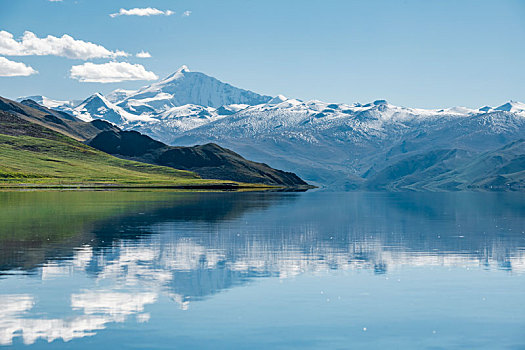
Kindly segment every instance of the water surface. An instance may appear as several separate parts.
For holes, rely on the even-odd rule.
[[[0,347],[45,349],[56,348],[91,349],[95,348],[216,349],[252,348],[258,349],[525,349],[525,199],[521,193],[497,193],[258,193],[116,192],[0,192]]]

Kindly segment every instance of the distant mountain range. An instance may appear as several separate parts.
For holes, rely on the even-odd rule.
[[[274,97],[264,96],[223,83],[202,73],[192,72],[185,65],[173,74],[158,82],[135,91],[116,90],[105,97],[97,93],[81,102],[58,101],[37,95],[30,98],[52,109],[69,113],[85,121],[96,119],[106,120],[125,130],[136,130],[170,145],[187,146],[212,142],[231,149],[251,159],[294,172],[309,182],[335,189],[442,190],[489,189],[519,189],[525,187],[525,161],[523,155],[523,140],[525,136],[525,104],[511,101],[497,107],[484,106],[478,109],[459,107],[429,110],[394,106],[383,100],[365,104],[347,104],[289,99],[281,95]]]

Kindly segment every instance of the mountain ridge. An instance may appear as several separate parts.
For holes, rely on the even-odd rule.
[[[308,184],[293,173],[273,169],[266,164],[258,163],[247,160],[238,154],[232,151],[211,143],[189,147],[175,147],[167,145],[134,131],[111,131],[103,131],[87,142],[87,144],[101,151],[123,158],[150,164],[165,166],[197,173],[201,178],[236,181],[250,183],[258,183],[270,185],[283,185],[289,187],[302,187],[307,188]]]
[[[116,104],[131,113],[142,110],[147,110],[159,113],[173,107],[181,106],[190,104],[218,108],[225,105],[240,104],[255,105],[269,101],[272,97],[260,95],[251,91],[238,88],[200,72],[191,72],[187,66],[181,66],[176,72],[157,82],[129,94],[124,100],[116,102]]]
[[[112,119],[122,130],[136,130],[170,145],[191,146],[196,144],[217,143],[258,162],[272,164],[286,171],[293,171],[309,182],[336,189],[356,189],[366,185],[368,178],[405,159],[424,160],[416,155],[446,149],[469,153],[474,157],[484,152],[494,151],[511,142],[525,137],[525,103],[510,101],[496,107],[486,106],[478,108],[454,107],[438,109],[427,109],[400,107],[381,100],[363,104],[328,103],[316,100],[304,101],[283,96],[266,97],[262,103],[254,104],[235,103],[212,107],[204,97],[193,101],[202,104],[187,104],[180,106],[169,106],[164,103],[171,98],[170,91],[157,88],[173,81],[183,81],[188,76],[198,77],[200,73],[190,72],[185,66],[163,80],[138,90],[155,92],[155,96],[144,96],[138,99],[139,94],[117,89],[114,94],[123,96],[123,101],[111,102],[90,112],[95,118],[111,119],[100,111],[117,110],[117,106],[124,112]],[[202,91],[200,86],[188,87],[184,84],[184,89]]]

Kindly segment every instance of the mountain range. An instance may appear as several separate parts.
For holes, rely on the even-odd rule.
[[[231,151],[214,144],[207,144],[190,147],[172,147],[151,138],[136,131],[124,131],[106,120],[96,119],[89,122],[83,121],[62,111],[56,111],[40,105],[33,100],[24,100],[20,103],[0,97],[0,185],[18,185],[22,182],[37,185],[77,184],[95,186],[117,185],[148,186],[172,186],[199,188],[239,188],[266,185],[282,188],[306,189],[312,187],[292,173],[274,169],[267,165],[250,161]]]
[[[165,79],[135,91],[118,89],[106,96],[96,93],[82,102],[53,100],[40,96],[32,96],[31,99],[49,108],[68,113],[84,121],[99,119],[109,121],[123,130],[135,130],[169,145],[192,146],[196,144],[215,143],[239,153],[245,157],[296,173],[305,180],[331,189],[446,190],[487,189],[522,189],[525,184],[525,165],[523,146],[525,135],[525,104],[513,101],[494,107],[486,106],[476,109],[457,107],[441,109],[424,109],[399,107],[382,100],[364,104],[329,103],[315,100],[303,101],[278,95],[274,98],[234,87],[202,73],[192,72],[184,66]]]

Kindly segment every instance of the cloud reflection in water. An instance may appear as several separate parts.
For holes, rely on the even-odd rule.
[[[151,316],[146,307],[155,303],[163,296],[178,304],[181,310],[187,310],[191,303],[259,277],[291,278],[300,274],[320,274],[334,270],[368,270],[380,275],[402,268],[452,267],[509,271],[520,274],[525,272],[525,256],[522,233],[518,232],[523,222],[519,209],[495,211],[471,199],[484,197],[471,197],[467,207],[455,198],[442,198],[437,203],[425,202],[429,209],[421,213],[397,199],[392,203],[391,197],[334,197],[325,194],[299,198],[289,197],[281,202],[275,197],[263,197],[255,195],[202,197],[207,211],[217,209],[225,219],[201,212],[199,200],[183,210],[178,206],[152,207],[142,215],[129,214],[107,219],[89,226],[87,235],[100,244],[83,243],[73,247],[69,255],[46,259],[24,279],[39,276],[43,282],[42,288],[59,293],[69,293],[70,306],[62,317],[53,318],[31,313],[36,304],[46,302],[28,290],[21,294],[0,295],[0,344],[7,345],[20,336],[25,344],[33,344],[39,337],[49,342],[59,339],[65,341],[94,335],[111,323],[148,322]],[[83,280],[82,290],[60,290],[63,280]],[[447,207],[454,215],[440,213],[440,208]],[[318,211],[310,215],[314,206]]]

